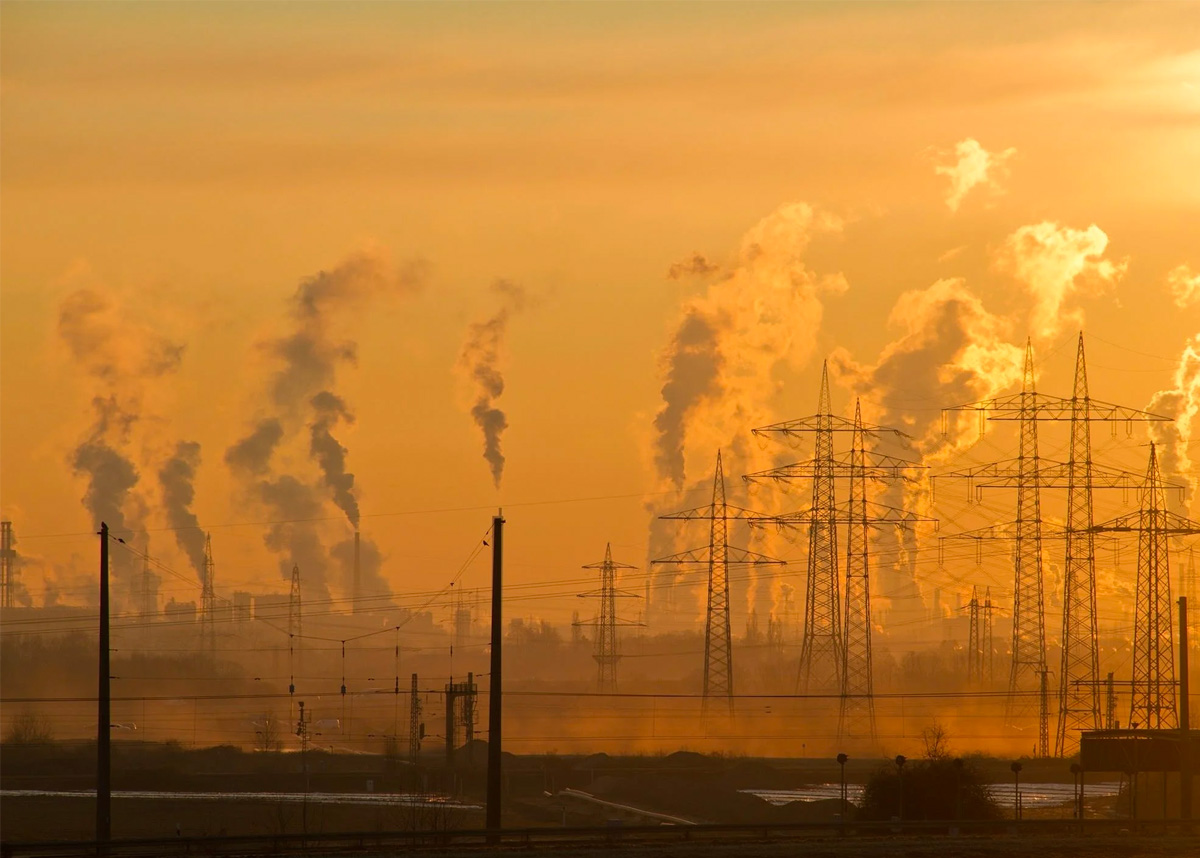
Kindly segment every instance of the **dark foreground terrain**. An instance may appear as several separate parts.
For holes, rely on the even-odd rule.
[[[1097,821],[1084,833],[1067,835],[1060,826],[1072,815],[1070,807],[1029,808],[1019,829],[999,818],[981,835],[950,836],[943,830],[918,836],[878,822],[842,837],[832,835],[843,806],[833,799],[773,805],[744,790],[788,790],[814,784],[837,784],[841,773],[835,761],[738,759],[681,752],[661,757],[557,756],[505,756],[505,829],[531,829],[530,840],[496,847],[425,836],[416,843],[392,836],[304,844],[296,838],[340,833],[450,832],[481,829],[486,746],[460,747],[449,765],[443,753],[422,758],[416,766],[395,757],[356,754],[252,752],[226,747],[188,750],[172,744],[128,742],[114,746],[112,828],[114,840],[163,839],[136,852],[119,845],[112,855],[238,854],[474,855],[528,851],[567,855],[696,856],[977,856],[1200,856],[1200,841],[1168,828],[1133,827],[1117,797],[1088,799],[1088,817]],[[95,747],[84,742],[3,747],[0,770],[0,838],[6,843],[91,840],[95,829],[94,779]],[[1067,762],[1027,761],[1023,781],[1070,782]],[[1010,776],[1007,761],[978,758],[970,762],[987,782],[1004,783]],[[853,760],[846,768],[847,783],[864,783],[884,762],[879,760]],[[272,840],[219,845],[204,838],[271,838]],[[752,826],[742,831],[706,831],[705,825]],[[13,855],[62,855],[35,846]],[[817,826],[784,832],[786,825]]]

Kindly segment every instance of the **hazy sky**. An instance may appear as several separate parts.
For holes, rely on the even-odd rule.
[[[572,580],[612,542],[617,559],[642,565],[653,547],[645,504],[671,509],[685,499],[661,492],[707,479],[718,444],[733,476],[768,464],[746,428],[813,412],[821,358],[833,355],[835,407],[846,411],[860,392],[867,414],[925,432],[954,399],[1011,390],[1013,356],[1031,335],[1042,362],[1041,388],[1068,396],[1076,333],[1087,329],[1093,396],[1144,408],[1156,392],[1172,389],[1185,425],[1196,409],[1196,366],[1175,377],[1181,353],[1200,329],[1200,7],[1195,4],[67,3],[4,3],[1,55],[2,515],[14,521],[35,602],[45,573],[70,600],[95,553],[80,448],[98,443],[136,468],[138,478],[118,500],[127,520],[155,530],[169,525],[158,474],[183,440],[200,444],[191,510],[213,533],[219,590],[281,591],[290,549],[262,541],[287,504],[261,490],[291,478],[297,505],[329,518],[310,530],[327,550],[351,532],[334,499],[338,476],[312,447],[319,415],[343,447],[365,533],[381,547],[384,577],[396,591],[423,590],[450,580],[502,503],[507,509],[510,578],[516,582]],[[503,373],[504,471],[498,490],[473,415],[480,362],[463,345],[479,334],[485,368]],[[282,433],[267,471],[230,469],[225,452],[270,417]],[[187,552],[167,531],[151,533],[151,552],[190,577]],[[563,620],[575,603],[531,598],[514,610]],[[321,389],[342,399],[354,423],[310,404]],[[312,360],[310,375],[285,394],[279,371]],[[327,296],[304,305],[303,281]],[[176,579],[163,594],[197,597]],[[482,561],[463,580],[484,584]]]

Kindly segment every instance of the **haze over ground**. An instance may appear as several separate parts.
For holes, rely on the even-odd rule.
[[[974,423],[959,426],[957,459],[940,436],[940,407],[1013,390],[1026,337],[1033,338],[1041,389],[1069,397],[1077,332],[1087,331],[1093,396],[1135,407],[1171,407],[1181,433],[1193,432],[1200,358],[1200,11],[1192,4],[889,5],[3,4],[2,101],[0,506],[16,527],[30,601],[84,604],[94,599],[96,519],[116,515],[169,567],[198,580],[196,547],[167,529],[194,520],[213,533],[219,590],[284,593],[294,560],[335,599],[346,596],[349,538],[359,515],[374,587],[403,595],[445,585],[475,548],[496,506],[508,511],[509,581],[555,595],[513,597],[512,613],[565,623],[580,604],[567,594],[590,587],[578,570],[612,543],[618,559],[636,564],[705,538],[651,522],[658,512],[695,505],[720,446],[731,482],[783,455],[749,440],[751,427],[813,412],[822,359],[830,359],[836,409],[907,428],[934,465],[1014,455],[1003,429],[973,451]],[[762,539],[793,563],[785,577],[737,585],[733,628],[777,607],[783,582],[800,586],[804,544]],[[959,593],[967,576],[929,563],[905,609],[919,616],[938,587]],[[662,631],[697,627],[695,588],[648,614]],[[1097,442],[1097,452],[1143,470],[1145,433]],[[1004,515],[1000,501],[982,511],[949,505],[938,514],[969,527]],[[1163,439],[1177,476],[1191,478],[1186,436]],[[1116,584],[1102,594],[1102,618],[1114,622],[1129,609]],[[977,582],[1011,591],[1011,569],[1000,557]],[[161,596],[195,600],[198,584],[168,576]],[[1044,431],[1045,454],[1061,458],[1066,432]],[[483,561],[464,571],[463,587],[485,586]],[[878,581],[881,607],[905,585]],[[746,504],[798,505],[767,492]]]

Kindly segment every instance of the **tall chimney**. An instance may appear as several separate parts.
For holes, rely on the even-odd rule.
[[[357,528],[354,534],[354,550],[352,584],[352,613],[357,613],[359,610],[359,604],[361,595],[360,586],[360,534]]]

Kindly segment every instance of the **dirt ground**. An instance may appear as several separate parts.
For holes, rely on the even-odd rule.
[[[212,801],[113,797],[112,830],[113,839],[215,836],[253,836],[303,832],[303,808],[300,803],[259,801],[241,799]],[[95,802],[90,796],[80,797],[3,796],[0,800],[0,835],[5,841],[90,840],[95,836]],[[308,832],[411,830],[415,829],[481,827],[482,813],[438,808],[386,807],[359,805],[308,804]]]

